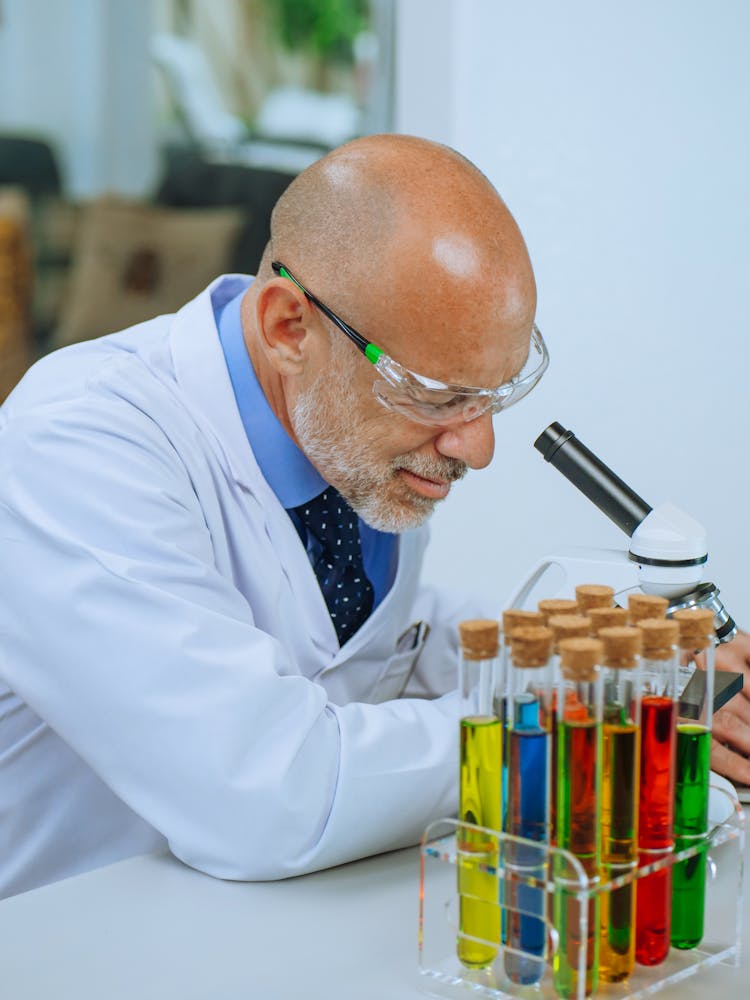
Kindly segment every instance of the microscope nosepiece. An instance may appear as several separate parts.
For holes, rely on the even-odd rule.
[[[670,615],[677,610],[696,607],[710,609],[714,614],[714,622],[717,639],[719,643],[729,642],[737,633],[737,625],[726,609],[719,597],[720,589],[711,582],[704,582],[694,590],[670,601],[668,613]]]

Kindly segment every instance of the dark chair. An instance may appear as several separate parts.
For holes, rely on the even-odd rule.
[[[33,201],[41,196],[58,196],[61,190],[61,175],[54,151],[48,142],[41,139],[11,135],[0,135],[0,185],[17,185],[25,190]]]
[[[231,265],[233,270],[242,273],[255,273],[270,233],[270,215],[275,202],[294,178],[291,173],[235,164],[213,163],[194,155],[173,156],[168,163],[165,175],[156,193],[156,203],[174,207],[205,207],[238,206],[246,210],[247,218],[236,243]]]

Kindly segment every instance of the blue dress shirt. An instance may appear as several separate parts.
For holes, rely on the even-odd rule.
[[[312,563],[317,559],[316,541],[306,533],[293,508],[311,500],[329,486],[290,437],[272,410],[260,386],[244,342],[240,312],[244,291],[227,303],[216,317],[220,339],[242,423],[262,474],[293,521]],[[364,567],[374,589],[373,611],[386,595],[394,579],[397,561],[396,535],[371,528],[359,518],[359,525]]]

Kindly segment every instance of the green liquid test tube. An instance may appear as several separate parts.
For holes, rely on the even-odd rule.
[[[676,792],[674,824],[675,852],[696,846],[700,848],[691,858],[675,863],[673,870],[671,943],[677,949],[695,948],[703,939],[704,927],[711,728],[712,719],[715,639],[713,614],[710,610],[694,608],[677,611],[673,617],[680,629],[681,664],[684,670],[701,669],[697,662],[703,658],[706,677],[704,699],[695,719],[679,717],[677,728]]]
[[[675,851],[680,851],[705,841],[707,829],[708,795],[711,732],[704,727],[680,723],[677,728],[677,762]],[[674,865],[672,892],[673,905],[671,939],[674,946],[680,949],[697,947],[703,936],[705,902],[706,850],[704,845],[693,857]]]
[[[553,651],[552,664],[553,684],[558,685],[560,673],[559,642],[567,638],[589,638],[591,629],[591,621],[589,617],[567,612],[561,614],[554,614],[549,617],[547,626],[553,631]],[[553,696],[550,717],[551,754],[550,771],[550,844],[554,846],[557,842],[556,826],[558,762],[557,741],[557,708],[556,692]]]

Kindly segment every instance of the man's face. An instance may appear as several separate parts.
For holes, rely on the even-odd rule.
[[[301,448],[327,481],[334,485],[367,524],[382,531],[399,532],[419,526],[429,517],[439,500],[447,496],[451,484],[466,475],[467,466],[464,461],[436,453],[430,443],[435,434],[434,428],[423,428],[383,408],[367,390],[367,380],[360,378],[360,365],[368,364],[343,344],[333,351],[330,369],[317,377],[309,389],[298,398],[290,414],[294,431]]]
[[[464,476],[470,467],[481,468],[488,464],[495,449],[491,415],[486,414],[469,423],[447,428],[422,425],[383,407],[371,393],[375,370],[353,346],[337,332],[332,332],[331,348],[325,368],[299,396],[290,410],[291,425],[302,449],[327,481],[334,485],[366,523],[383,531],[398,532],[419,526],[430,516],[439,501],[447,497],[452,484]],[[501,376],[495,350],[486,353],[484,369],[495,374],[495,385],[504,379],[509,362],[513,373],[523,360],[527,335],[520,335],[509,359],[507,350],[503,355]]]

